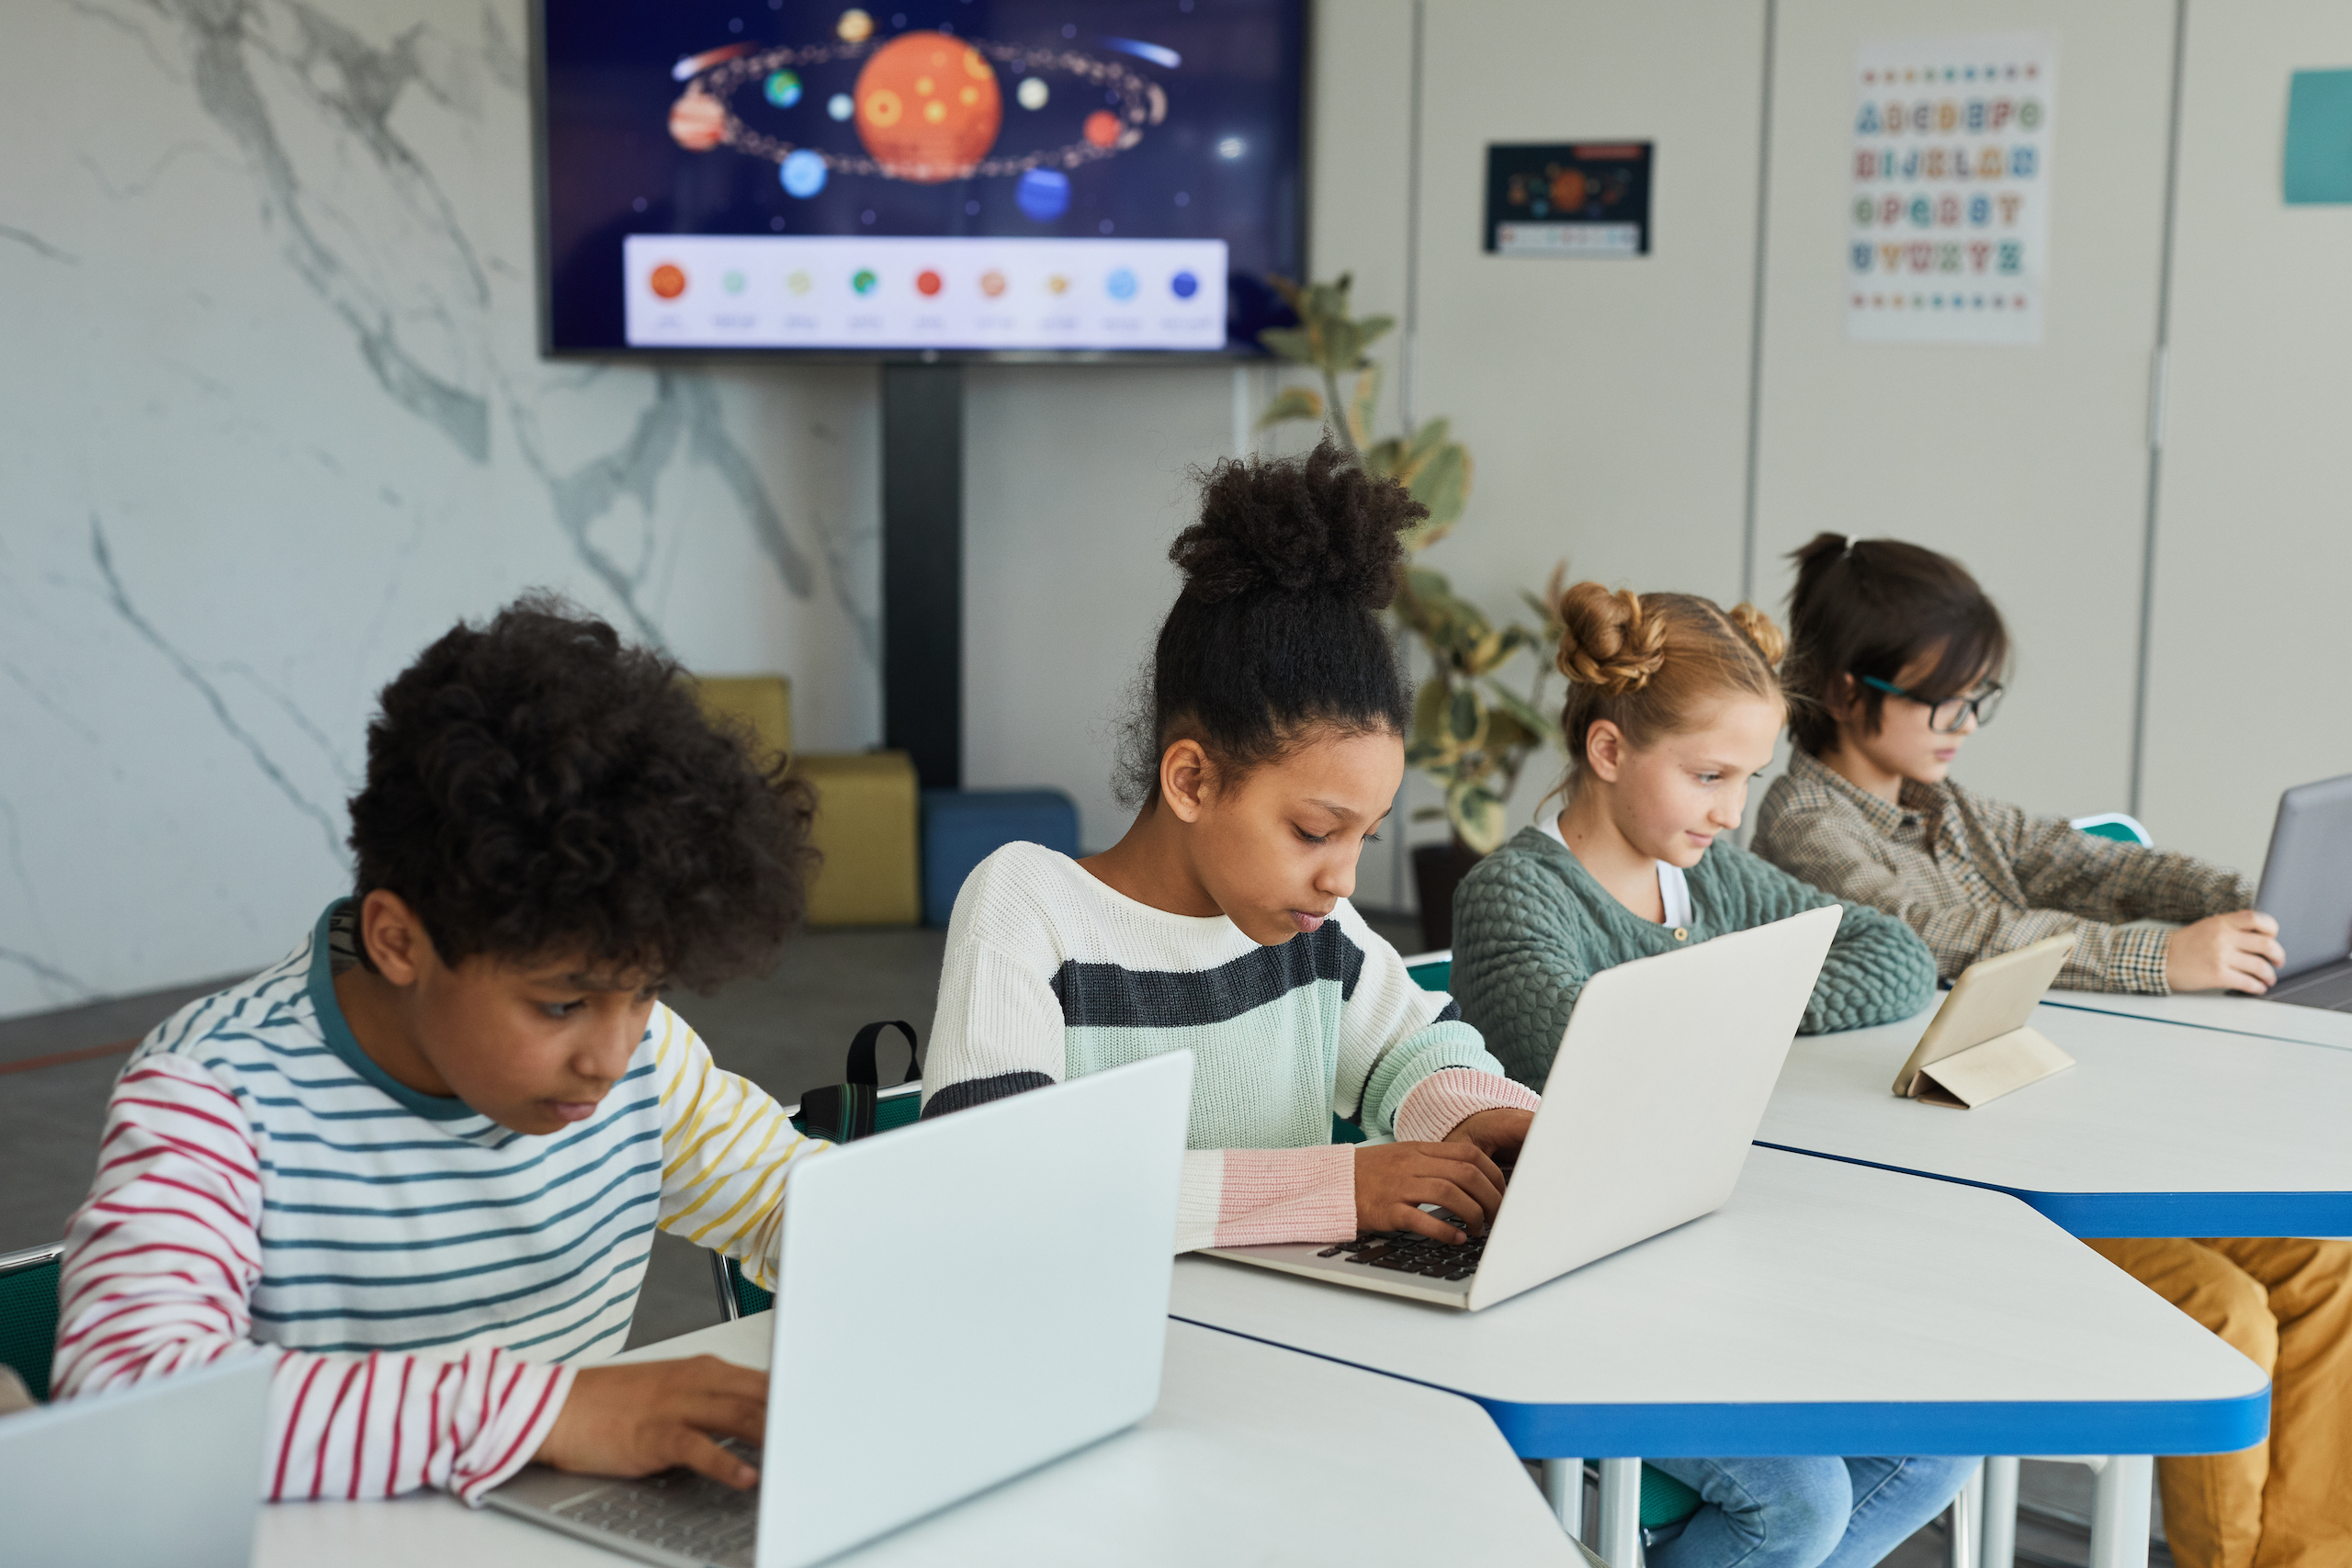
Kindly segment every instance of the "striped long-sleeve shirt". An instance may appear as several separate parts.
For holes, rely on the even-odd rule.
[[[112,1091],[93,1190],[68,1230],[52,1384],[59,1398],[98,1391],[233,1354],[277,1354],[263,1496],[376,1498],[433,1485],[472,1502],[533,1456],[560,1412],[576,1366],[622,1348],[657,1226],[736,1258],[767,1285],[789,1162],[824,1145],[799,1136],[773,1099],[713,1062],[688,1025],[659,1004],[626,1072],[588,1121],[549,1135],[521,1135],[453,1100],[423,1095],[392,1080],[357,1046],[336,1005],[332,975],[349,957],[350,905],[334,905],[298,951],[260,976],[185,1008],[141,1043]]]
[[[1227,918],[1173,915],[1122,896],[1068,857],[1033,843],[1012,843],[989,855],[964,884],[952,918],[930,1053],[924,1066],[924,1116],[935,1115],[1182,1048],[1193,1050],[1196,1063],[1176,1248],[1349,1238],[1356,1234],[1353,1149],[1330,1143],[1332,1114],[1354,1118],[1370,1134],[1437,1141],[1470,1114],[1496,1107],[1534,1109],[1536,1094],[1509,1080],[1449,997],[1420,990],[1392,947],[1366,927],[1344,899],[1316,932],[1262,947]]]

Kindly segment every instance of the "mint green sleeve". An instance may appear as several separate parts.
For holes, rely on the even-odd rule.
[[[1523,855],[1501,852],[1482,861],[1464,880],[1456,895],[1452,985],[1462,1010],[1512,1079],[1540,1090],[1546,1079],[1570,1015],[1590,975],[1617,960],[1601,953],[1605,942],[1580,917],[1568,899]]]
[[[1839,898],[1800,880],[1758,857],[1721,843],[1708,852],[1726,860],[1717,870],[1739,893],[1738,924],[1743,930],[1834,904],[1842,910],[1840,924],[1800,1024],[1801,1033],[1825,1033],[1908,1019],[1927,1006],[1936,993],[1936,961],[1922,939],[1905,921],[1871,908]]]
[[[1396,1135],[1396,1118],[1413,1090],[1434,1073],[1458,1066],[1499,1076],[1504,1071],[1451,997],[1420,989],[1392,946],[1355,919],[1347,932],[1357,942],[1362,961],[1342,1004],[1333,1095],[1333,1113],[1354,1120],[1365,1132],[1385,1137]]]

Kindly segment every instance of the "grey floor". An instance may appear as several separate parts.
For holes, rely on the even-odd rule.
[[[789,1104],[809,1087],[839,1081],[849,1040],[865,1022],[905,1019],[928,1039],[945,933],[928,930],[863,930],[812,932],[794,942],[774,975],[732,985],[708,997],[673,996],[669,1001],[708,1043],[718,1064],[748,1077]],[[134,1041],[186,1002],[220,987],[217,980],[0,1023],[0,1252],[57,1240],[87,1190],[107,1094],[123,1058],[119,1052],[63,1062],[45,1059]],[[2086,1562],[2086,1532],[2064,1522],[2090,1515],[2091,1474],[2080,1467],[2028,1461],[2019,1487],[2030,1512],[2020,1517],[2018,1562],[2028,1568],[2057,1568]],[[685,1242],[658,1235],[629,1342],[661,1340],[718,1321],[719,1310],[706,1253]],[[1915,1535],[1885,1561],[1894,1568],[1941,1568],[1947,1554],[1939,1525]],[[1373,917],[1374,925],[1409,952],[1416,942],[1411,925]],[[904,1069],[898,1054],[886,1046],[882,1072],[888,1082]],[[2156,1568],[2169,1568],[2170,1558],[2160,1543],[2151,1555]]]

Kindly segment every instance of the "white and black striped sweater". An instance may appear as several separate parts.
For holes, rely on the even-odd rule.
[[[1060,852],[1017,842],[990,854],[965,882],[953,916],[924,1082],[924,1115],[935,1115],[1184,1047],[1195,1056],[1188,1158],[1176,1247],[1334,1239],[1354,1235],[1353,1150],[1329,1142],[1335,1112],[1377,1135],[1435,1140],[1480,1109],[1535,1106],[1533,1093],[1510,1081],[1448,996],[1420,990],[1392,947],[1367,928],[1344,899],[1317,931],[1275,946],[1261,946],[1226,918],[1175,915],[1125,897]]]

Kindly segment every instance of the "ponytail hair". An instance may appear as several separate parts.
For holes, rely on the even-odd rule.
[[[1794,745],[1815,757],[1837,748],[1839,728],[1828,702],[1844,677],[1854,676],[1860,724],[1874,734],[1882,723],[1885,693],[1860,683],[1864,676],[1897,683],[1902,671],[1932,659],[1927,672],[1903,683],[1911,694],[1929,703],[1962,694],[2007,665],[2011,645],[1997,609],[1959,561],[1916,545],[1894,539],[1854,540],[1826,531],[1792,554],[1798,573],[1790,602],[1792,650],[1786,680],[1792,701],[1791,729]]]
[[[1138,809],[1158,800],[1159,760],[1177,739],[1194,739],[1227,784],[1305,742],[1310,730],[1406,735],[1411,705],[1381,615],[1395,595],[1403,553],[1398,535],[1429,515],[1395,480],[1372,476],[1329,437],[1303,458],[1220,461],[1203,479],[1200,519],[1179,535],[1169,554],[1185,581],[1160,629],[1148,678],[1138,682],[1113,783],[1121,805]]]
[[[1743,602],[1727,612],[1707,598],[1679,593],[1640,594],[1587,581],[1559,593],[1555,606],[1563,629],[1555,662],[1570,684],[1560,721],[1569,760],[1568,788],[1586,766],[1589,733],[1598,722],[1612,722],[1636,748],[1688,728],[1702,705],[1722,696],[1744,695],[1786,704],[1777,671],[1787,644],[1779,627],[1758,607]]]

